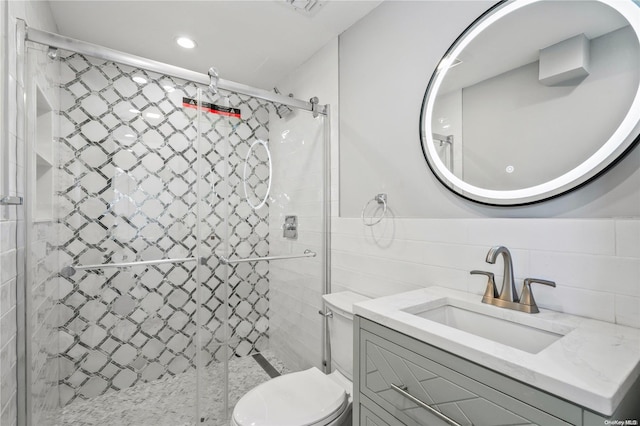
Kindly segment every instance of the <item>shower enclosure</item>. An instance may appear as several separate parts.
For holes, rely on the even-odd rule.
[[[317,314],[327,283],[328,124],[318,104],[292,100],[293,111],[281,118],[275,111],[284,97],[223,80],[204,81],[201,75],[30,29],[25,56],[27,155],[26,255],[27,283],[24,293],[20,370],[21,414],[25,424],[40,425],[156,425],[227,424],[230,411],[241,394],[278,372],[323,364],[323,319]]]

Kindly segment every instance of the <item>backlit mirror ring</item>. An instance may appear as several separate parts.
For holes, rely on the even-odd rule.
[[[498,20],[516,10],[541,0],[512,0],[500,2],[475,21],[456,41],[446,53],[432,76],[426,91],[422,107],[420,123],[420,134],[423,153],[432,172],[446,187],[464,198],[484,204],[501,206],[530,204],[552,198],[570,191],[587,183],[600,175],[613,165],[637,144],[640,131],[640,85],[637,89],[630,107],[620,125],[604,144],[592,155],[573,169],[545,183],[517,190],[493,190],[471,185],[453,174],[445,165],[436,151],[431,124],[436,96],[448,69],[466,46],[485,29]],[[635,33],[636,37],[640,39],[640,31],[639,6],[632,1],[616,1],[592,0],[595,2],[602,3],[612,8],[625,18]]]
[[[270,192],[272,180],[272,160],[270,151],[268,147],[267,142],[257,139],[259,140],[254,141],[250,147],[245,158],[245,161],[243,173],[243,186],[246,200],[249,205],[255,210],[260,209],[266,202],[268,198]],[[248,192],[247,184],[248,176],[247,177],[249,159],[255,148],[260,147],[258,146],[262,145],[267,153],[268,161],[268,178],[267,189],[263,199],[259,203],[255,204],[251,202]]]

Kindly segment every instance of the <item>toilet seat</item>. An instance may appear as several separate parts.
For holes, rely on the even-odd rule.
[[[277,377],[256,387],[241,398],[233,410],[232,423],[239,426],[314,426],[327,425],[341,415],[350,406],[346,390],[318,369],[314,367],[307,370]]]

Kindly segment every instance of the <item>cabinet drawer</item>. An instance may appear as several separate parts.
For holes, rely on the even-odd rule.
[[[391,424],[386,422],[379,417],[374,414],[368,409],[365,406],[361,406],[360,411],[361,426],[392,426]]]
[[[361,396],[360,405],[360,421],[358,426],[404,426],[400,421],[376,405],[364,396]]]
[[[365,330],[360,330],[360,391],[373,402],[387,411],[406,425],[425,426],[444,424],[440,419],[392,387],[392,384],[405,389],[410,395],[433,408],[462,425],[530,425],[537,424],[546,426],[563,425],[569,424],[559,419],[418,354]]]

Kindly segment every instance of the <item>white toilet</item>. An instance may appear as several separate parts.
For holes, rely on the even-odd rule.
[[[333,372],[327,375],[315,367],[307,370],[279,376],[264,383],[251,390],[239,400],[234,409],[231,420],[231,426],[337,426],[351,423],[353,356],[353,304],[369,298],[347,291],[323,296],[326,307],[334,314],[328,319]]]

